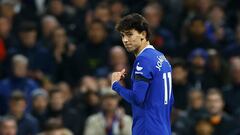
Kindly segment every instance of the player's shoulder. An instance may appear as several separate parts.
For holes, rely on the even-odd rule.
[[[164,56],[162,52],[161,54],[161,52],[157,50],[152,46],[153,47],[150,47],[146,49],[140,54],[138,55],[137,60],[143,60],[141,59],[145,60],[149,61],[147,62],[155,61],[154,57],[155,58],[162,56],[163,57]]]

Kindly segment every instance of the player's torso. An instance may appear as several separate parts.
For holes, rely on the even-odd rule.
[[[154,49],[149,48],[145,50],[137,57],[133,66],[134,67],[132,71],[132,76],[131,74],[132,83],[134,80],[134,76],[135,72],[139,72],[138,69],[137,61],[138,57],[143,56],[148,58],[149,63],[148,63],[152,70],[151,69],[152,78],[149,83],[150,83],[146,97],[142,106],[132,105],[133,114],[133,118],[137,127],[145,128],[146,125],[144,123],[148,122],[147,127],[152,127],[152,132],[154,132],[153,128],[159,129],[160,126],[161,128],[166,130],[164,131],[168,131],[169,122],[167,121],[170,121],[169,116],[171,108],[172,101],[171,82],[171,67],[169,63],[166,59],[163,54]]]

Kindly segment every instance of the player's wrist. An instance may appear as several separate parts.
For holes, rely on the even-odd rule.
[[[120,86],[119,81],[114,81],[112,84],[112,89],[117,92],[118,92],[119,84]]]

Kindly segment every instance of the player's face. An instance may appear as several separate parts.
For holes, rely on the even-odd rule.
[[[147,32],[142,32],[140,33],[134,29],[130,29],[132,30],[126,30],[128,31],[121,32],[122,41],[124,45],[128,52],[133,52],[138,49],[141,45],[143,40],[145,40],[145,36],[146,38],[145,33]]]

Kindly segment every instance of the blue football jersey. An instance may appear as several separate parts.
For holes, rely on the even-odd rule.
[[[136,94],[143,94],[140,92],[145,92],[144,95],[145,96],[143,101],[140,105],[133,102],[131,103],[132,107],[133,116],[133,120],[132,135],[171,135],[171,125],[170,121],[171,109],[173,103],[172,80],[171,72],[172,72],[171,66],[170,64],[163,54],[155,49],[150,45],[148,45],[136,58],[133,65],[133,69],[131,75],[132,85],[139,81],[144,81],[148,83],[148,87],[146,91],[142,91],[141,88],[136,90]]]

